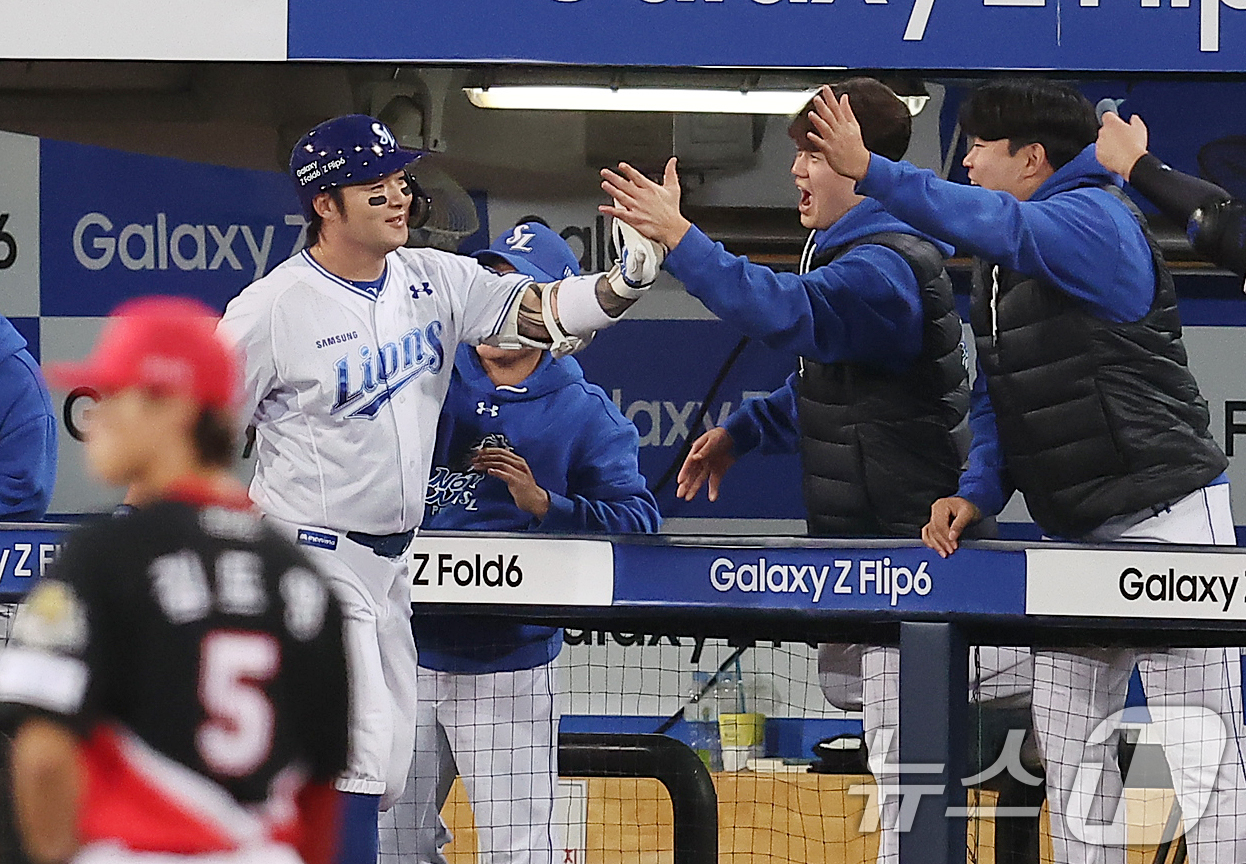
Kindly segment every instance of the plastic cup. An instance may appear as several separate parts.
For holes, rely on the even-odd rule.
[[[719,715],[719,728],[724,771],[739,771],[745,768],[749,759],[762,757],[764,753],[765,715],[758,713],[725,713]]]

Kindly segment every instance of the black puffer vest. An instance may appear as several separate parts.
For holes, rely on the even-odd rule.
[[[1139,212],[1130,204],[1150,246],[1156,276],[1154,298],[1149,313],[1136,323],[1111,323],[1093,315],[1069,295],[1037,279],[978,262],[975,267],[971,314],[978,359],[985,374],[1009,476],[1024,496],[1033,519],[1051,536],[1080,538],[1109,519],[1173,501],[1208,484],[1227,467],[1227,459],[1210,436],[1208,408],[1188,367],[1172,278]]]
[[[869,364],[847,362],[824,364],[802,359],[797,390],[803,473],[803,490],[810,536],[919,536],[934,500],[955,493],[968,439],[964,425],[969,399],[961,327],[943,257],[934,244],[907,233],[880,233],[824,252],[811,261],[805,272],[823,266],[862,244],[881,245],[899,254],[913,271],[921,291],[924,320],[921,354],[901,375]]]

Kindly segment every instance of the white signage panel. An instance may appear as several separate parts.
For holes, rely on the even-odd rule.
[[[1191,552],[1187,550],[1157,551],[1050,549],[1037,548],[1026,551],[1026,615],[1117,617],[1196,620],[1246,620],[1246,553]]]
[[[8,317],[31,317],[39,315],[39,247],[40,235],[39,178],[39,138],[0,131],[0,313]]]
[[[53,3],[37,3],[21,0],[0,6],[5,12],[0,20],[0,58],[93,60],[98,59],[159,60],[286,60],[287,26],[287,0],[59,0]]]
[[[412,602],[557,605],[562,606],[608,606],[612,604],[614,591],[614,565],[612,544],[604,540],[476,537],[432,538],[417,536],[412,545],[410,561],[413,579]]]

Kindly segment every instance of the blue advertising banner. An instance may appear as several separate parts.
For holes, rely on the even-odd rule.
[[[38,578],[42,577],[58,551],[63,538],[64,526],[52,526],[45,528],[7,527],[0,531],[0,601],[10,602],[24,596]]]
[[[948,560],[923,547],[862,549],[830,548],[650,545],[615,543],[615,605],[699,605],[793,610],[893,611],[941,614],[1023,615],[1026,609],[1026,553],[963,548]]]
[[[636,425],[640,436],[640,468],[652,488],[670,471],[688,437],[697,438],[709,425],[720,425],[749,396],[763,396],[780,387],[797,366],[795,358],[752,341],[739,356],[712,401],[704,423],[694,427],[693,422],[713,380],[741,335],[733,328],[717,320],[625,321],[601,332],[578,358],[588,380],[603,388],[627,418]],[[728,470],[718,501],[710,504],[704,488],[691,503],[677,498],[674,477],[656,493],[663,517],[804,519],[799,458],[795,453],[786,455],[747,454]]]
[[[45,316],[103,316],[128,297],[158,292],[197,296],[220,310],[237,292],[302,247],[305,222],[289,179],[283,174],[215,166],[43,139],[40,151],[40,185],[41,313]]]
[[[602,65],[805,67],[816,68],[1031,69],[1151,71],[1242,71],[1246,46],[1246,0],[1132,0],[1101,4],[1099,0],[826,0],[510,0],[400,0],[364,5],[349,0],[289,0],[289,59],[532,62]]]

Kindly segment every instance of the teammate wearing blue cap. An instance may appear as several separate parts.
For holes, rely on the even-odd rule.
[[[247,288],[229,304],[221,325],[244,355],[246,409],[256,428],[257,466],[249,494],[276,529],[303,546],[334,585],[343,605],[352,687],[351,760],[336,786],[348,795],[342,862],[373,862],[376,856],[378,807],[387,808],[402,791],[415,739],[416,652],[409,624],[411,579],[404,554],[422,517],[437,421],[458,344],[487,342],[508,347],[537,346],[568,354],[600,328],[611,325],[652,283],[665,250],[623,230],[621,265],[604,275],[538,283],[520,273],[498,275],[470,259],[429,249],[405,249],[409,226],[427,205],[405,168],[422,154],[399,146],[391,130],[373,117],[351,114],[319,124],[293,150],[289,168],[308,220],[308,247]]]
[[[638,468],[638,434],[601,389],[585,381],[577,361],[538,349],[506,350],[484,345],[460,348],[439,428],[424,525],[439,530],[541,531],[546,533],[653,532],[659,525],[657,506]],[[456,774],[462,777],[474,816],[482,864],[561,864],[561,842],[552,820],[557,780],[557,721],[553,661],[562,645],[562,630],[479,616],[415,618],[420,668],[416,755],[406,792],[390,813],[396,832],[382,822],[382,861],[446,864],[441,849],[452,837],[438,817]],[[528,221],[508,231],[475,257],[498,272],[518,271],[542,282],[579,273],[579,265],[567,242],[543,224]]]

